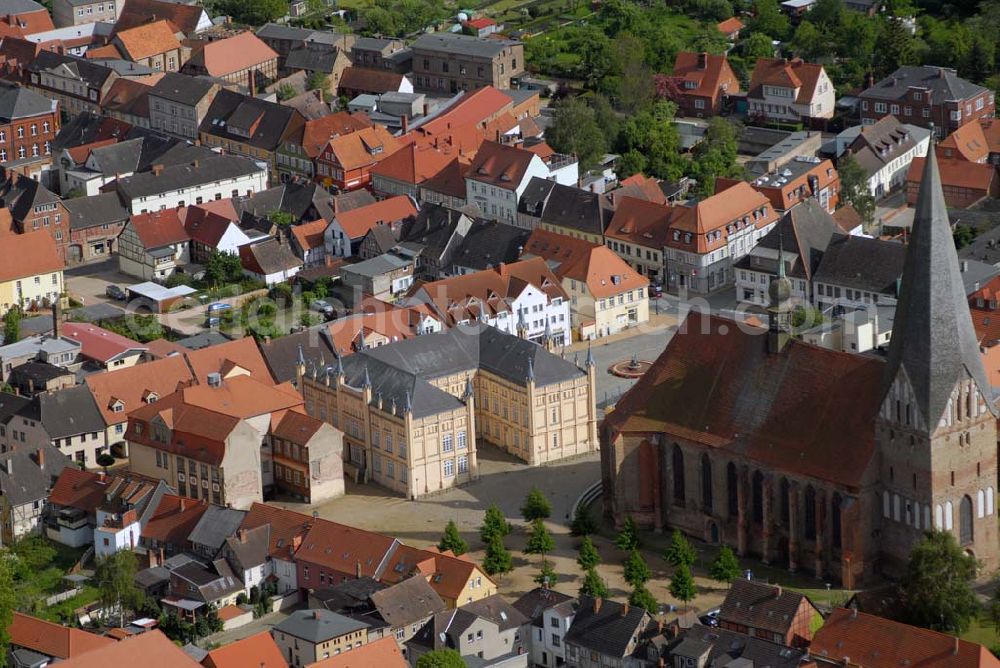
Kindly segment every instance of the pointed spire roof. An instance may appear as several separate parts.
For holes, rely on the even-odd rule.
[[[298,356],[297,357],[297,361],[299,365],[304,366],[306,363],[304,355],[304,351],[303,346],[299,343],[297,352]]]
[[[527,375],[526,378],[529,381],[534,381],[535,376],[534,373],[533,360],[533,356],[529,356],[528,359]]]
[[[463,395],[463,399],[467,399],[474,396],[473,384],[472,383],[471,376],[467,376],[467,380],[465,389]]]
[[[595,365],[595,361],[593,356],[592,345],[589,341],[588,343],[587,354],[585,362],[585,366],[589,368]]]
[[[336,371],[337,376],[342,377],[345,375],[343,364],[343,358],[341,354],[337,353],[336,358],[337,362]]]
[[[903,368],[915,395],[918,411],[931,431],[936,428],[956,383],[971,377],[977,385],[991,411],[996,413],[989,384],[982,364],[953,240],[935,152],[933,145],[927,154],[902,276],[887,364],[886,391]]]
[[[364,374],[362,387],[367,388],[371,387],[371,380],[367,363],[364,368]]]

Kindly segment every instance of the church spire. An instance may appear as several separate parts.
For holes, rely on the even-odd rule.
[[[972,378],[990,411],[995,413],[990,388],[981,360],[954,244],[933,143],[927,153],[903,270],[888,357],[886,392],[902,371],[912,390],[918,415],[930,431],[935,430],[957,383]]]
[[[781,231],[779,229],[778,272],[777,278],[771,281],[768,290],[770,299],[769,312],[768,351],[773,354],[781,352],[791,339],[791,316],[793,308],[791,301],[792,284],[786,275]]]

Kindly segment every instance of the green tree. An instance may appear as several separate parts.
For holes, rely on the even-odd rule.
[[[558,576],[551,563],[546,560],[543,560],[539,573],[535,576],[534,581],[539,585],[551,588],[558,581]]]
[[[311,91],[314,90],[319,90],[325,92],[329,91],[329,78],[327,74],[319,71],[313,71],[308,77],[306,83],[306,89]]]
[[[971,585],[976,575],[977,561],[963,550],[951,533],[942,531],[931,531],[926,533],[913,549],[901,585],[906,622],[938,631],[960,634],[965,632],[981,609]]]
[[[555,104],[555,111],[550,128],[546,132],[546,140],[554,150],[564,154],[577,156],[582,170],[593,167],[608,150],[607,136],[598,124],[595,110],[590,107],[581,98],[573,97]]]
[[[629,554],[623,566],[625,581],[634,587],[642,586],[652,578],[652,572],[638,550],[633,549]]]
[[[3,343],[8,344],[18,341],[20,337],[20,325],[22,317],[21,309],[16,306],[12,306],[4,316]]]
[[[871,225],[874,220],[875,207],[875,201],[869,190],[867,174],[853,155],[848,153],[843,156],[837,163],[837,168],[841,181],[840,206],[850,205],[854,208],[866,226]]]
[[[103,467],[106,473],[108,467],[113,466],[115,462],[115,457],[105,451],[97,456],[96,462],[99,466]]]
[[[653,98],[652,72],[647,64],[646,41],[630,33],[622,33],[615,38],[613,50],[617,74],[617,89],[613,92],[619,108],[630,113],[647,106]]]
[[[393,37],[399,37],[401,32],[400,24],[396,14],[384,8],[376,6],[372,6],[362,11],[362,16],[366,24],[368,32],[373,35],[381,35]]]
[[[596,532],[598,528],[597,520],[594,518],[589,506],[586,504],[579,504],[576,508],[573,519],[571,523],[571,535],[576,536],[585,536]]]
[[[295,218],[293,214],[282,210],[274,210],[268,214],[268,220],[279,227],[287,227],[291,225],[295,222]]]
[[[589,536],[585,536],[580,546],[578,553],[577,562],[581,568],[586,571],[594,568],[601,563],[600,555]]]
[[[631,551],[640,548],[640,541],[638,535],[638,528],[631,516],[627,516],[619,533],[616,538],[615,543],[618,548],[624,551]]]
[[[817,28],[815,24],[808,20],[803,20],[796,29],[791,41],[791,48],[798,55],[805,59],[810,60],[828,51],[828,47],[826,41],[826,36]]]
[[[672,532],[670,543],[664,553],[664,559],[671,565],[676,567],[683,565],[690,568],[697,559],[697,553],[692,545],[680,531],[676,529]]]
[[[466,668],[466,664],[457,650],[449,648],[430,651],[420,656],[415,664],[415,668]]]
[[[279,86],[276,92],[277,99],[280,101],[286,101],[296,96],[295,88],[289,84],[286,83]]]
[[[214,249],[205,264],[205,280],[215,288],[225,283],[234,282],[239,281],[242,275],[242,267],[239,257],[235,254],[220,252]]]
[[[94,579],[102,608],[119,624],[124,623],[125,616],[141,608],[144,603],[144,596],[135,583],[137,564],[135,555],[127,550],[121,550],[100,560],[95,570]]]
[[[969,225],[957,224],[953,231],[953,237],[956,249],[961,249],[971,244],[975,239],[977,235],[977,232],[975,228]]]
[[[526,521],[531,522],[537,519],[544,519],[550,517],[552,509],[551,504],[542,492],[534,486],[527,495],[520,509],[522,516]]]
[[[634,587],[629,597],[629,603],[634,606],[644,609],[652,615],[658,614],[658,603],[650,591],[643,585],[639,585]]]
[[[710,120],[704,139],[692,151],[691,175],[699,181],[699,194],[706,197],[714,193],[716,178],[735,178],[743,176],[743,168],[736,163],[738,140],[737,126],[723,117],[715,117]]]
[[[587,570],[583,580],[579,594],[582,596],[589,596],[595,598],[606,598],[608,595],[608,591],[604,582],[595,569],[592,568]]]
[[[916,64],[918,59],[918,43],[916,38],[902,20],[891,17],[880,17],[878,47],[874,54],[877,77],[887,76],[902,66]]]
[[[468,544],[462,538],[459,533],[457,526],[453,520],[449,520],[443,535],[438,545],[440,551],[450,551],[456,556],[460,556],[464,554],[468,551]]]
[[[537,518],[532,523],[532,529],[530,534],[524,551],[528,554],[537,554],[542,555],[544,562],[544,556],[555,549],[554,541],[552,537],[541,518]]]
[[[758,32],[751,34],[740,46],[740,54],[753,65],[757,59],[774,57],[775,50],[772,39],[764,33]]]
[[[504,545],[503,540],[500,536],[494,535],[488,543],[483,562],[483,568],[488,575],[502,575],[510,572],[513,568],[513,561],[512,556],[508,549]]]
[[[731,548],[727,546],[722,546],[716,558],[711,565],[709,574],[712,579],[719,582],[730,583],[741,575],[741,568],[736,556]]]
[[[237,23],[242,23],[253,26],[257,26],[274,21],[287,14],[288,4],[286,0],[222,0],[218,5],[220,12],[231,17]]]
[[[483,523],[480,528],[480,536],[483,543],[489,544],[494,537],[505,538],[510,532],[510,524],[508,523],[504,514],[496,504],[491,504],[485,512]]]
[[[752,33],[760,32],[775,40],[784,40],[789,32],[789,24],[788,17],[782,12],[777,0],[756,0],[753,4],[754,14],[748,23],[748,27]]]
[[[670,594],[675,598],[683,602],[686,610],[686,604],[694,598],[696,594],[696,587],[689,566],[682,564],[676,568],[671,580],[669,587]]]
[[[1,549],[0,554],[0,668],[6,668],[10,639],[10,630],[13,620],[13,613],[17,602],[17,598],[14,587],[14,573],[13,556],[7,549]]]

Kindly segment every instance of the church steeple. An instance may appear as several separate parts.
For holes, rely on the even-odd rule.
[[[916,413],[914,422],[933,432],[944,417],[957,386],[971,379],[987,409],[996,413],[989,384],[982,364],[952,235],[933,143],[927,153],[899,290],[887,365],[886,395],[898,381],[907,383]]]
[[[779,232],[778,271],[778,277],[770,282],[769,289],[770,304],[768,308],[769,317],[768,350],[772,354],[781,352],[785,347],[791,338],[791,316],[793,308],[791,301],[792,286],[790,280],[786,277],[782,238]]]

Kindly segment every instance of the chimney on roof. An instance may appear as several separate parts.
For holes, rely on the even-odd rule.
[[[246,529],[240,528],[237,533],[238,540],[241,544],[245,544],[247,541]]]
[[[44,448],[38,448],[36,455],[37,463],[40,469],[43,470],[45,469],[45,463]]]
[[[357,579],[360,579],[362,575],[362,569],[360,560],[357,560],[356,563],[355,571],[355,575]]]
[[[594,614],[598,614],[600,610],[603,601],[601,597],[595,597],[593,604],[593,610]]]
[[[776,598],[780,598],[782,596],[783,592],[781,585],[776,585],[775,588],[775,596]]]
[[[960,641],[958,637],[956,636],[955,635],[952,653],[952,654],[957,656],[959,652],[960,645]]]
[[[700,52],[698,55],[698,68],[703,70],[707,68],[708,52]]]
[[[963,274],[964,273],[968,271],[968,261],[966,260],[962,260],[960,264],[960,270]]]
[[[622,606],[621,617],[625,617],[628,615],[629,611],[629,605],[628,601],[625,601]]]
[[[251,98],[256,96],[256,91],[255,70],[251,68],[247,73],[248,77],[248,91]]]
[[[179,509],[182,513],[185,509],[186,503],[186,499],[182,496],[179,500]]]
[[[312,611],[312,615],[313,619],[318,620],[319,620],[320,616],[320,612],[319,609],[317,609]]]
[[[52,306],[52,315],[53,337],[58,338],[61,334],[63,322],[63,316],[60,299],[56,299]]]
[[[851,611],[851,618],[852,620],[857,619],[858,614],[858,610],[857,607],[852,606]]]
[[[945,68],[939,68],[938,71],[938,77],[941,78],[945,78],[946,74],[946,72]],[[957,644],[957,638],[956,640],[956,646]]]
[[[211,387],[220,387],[222,379],[221,374],[217,372],[207,374],[207,384]]]
[[[154,164],[151,169],[152,174],[155,176],[159,176],[162,172],[164,168],[164,164]]]

